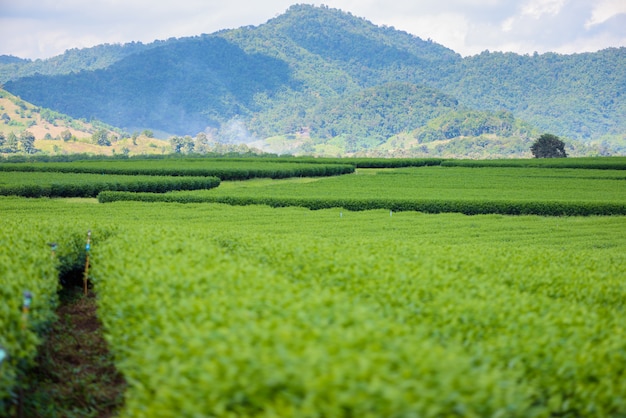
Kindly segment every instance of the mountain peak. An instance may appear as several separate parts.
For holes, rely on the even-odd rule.
[[[319,6],[304,4],[294,4],[285,13],[267,22],[267,25],[277,28],[285,32],[302,46],[306,48],[312,48],[317,51],[327,50],[332,51],[342,50],[346,52],[365,41],[367,45],[361,46],[366,49],[377,43],[408,50],[411,54],[428,59],[459,59],[460,55],[445,47],[429,40],[424,40],[414,35],[386,26],[378,26],[364,18],[358,17],[349,12],[323,5]],[[375,55],[383,51],[379,50],[370,50],[369,55]]]

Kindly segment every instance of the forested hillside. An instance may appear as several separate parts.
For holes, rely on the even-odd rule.
[[[540,55],[524,56],[511,53],[485,53],[463,59],[456,80],[448,80],[449,84],[441,89],[457,97],[465,104],[473,108],[496,110],[505,109],[514,112],[516,116],[532,122],[543,130],[554,131],[570,137],[587,140],[602,134],[623,134],[626,130],[626,101],[624,97],[626,90],[626,48],[610,48],[599,52],[568,55],[549,53]]]
[[[546,131],[564,137],[581,153],[626,153],[626,71],[626,48],[614,48],[592,53],[570,55],[548,54],[524,55],[486,52],[466,59],[443,46],[388,27],[380,27],[341,10],[297,4],[265,24],[149,44],[105,45],[84,50],[74,50],[45,61],[0,60],[0,76],[7,90],[39,106],[52,108],[77,118],[98,119],[127,130],[153,129],[175,135],[193,135],[204,131],[218,135],[234,120],[243,125],[246,139],[282,138],[290,152],[325,152],[332,143],[332,153],[432,154],[452,145],[459,152],[476,152],[497,144],[519,154],[533,135]],[[506,149],[495,155],[509,155]]]
[[[122,45],[116,45],[104,44],[89,48],[67,50],[64,54],[44,60],[30,60],[9,56],[0,56],[0,84],[8,81],[35,75],[54,75],[75,73],[86,70],[93,70],[106,68],[125,57],[149,49],[164,45],[166,42],[156,41],[147,45],[138,42],[133,42]]]
[[[57,108],[61,112],[89,119],[94,117],[127,129],[135,127],[148,127],[172,133],[194,134],[203,130],[209,125],[214,126],[239,114],[249,114],[254,107],[254,94],[273,91],[281,86],[290,84],[288,63],[263,55],[246,53],[235,45],[219,37],[208,35],[169,42],[166,47],[148,49],[126,57],[105,69],[53,76],[34,76],[7,83],[7,90],[16,91],[31,102]]]

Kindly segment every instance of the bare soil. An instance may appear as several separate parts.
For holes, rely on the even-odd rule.
[[[96,315],[96,299],[91,290],[85,297],[80,286],[69,290],[64,290],[61,296],[62,302],[57,311],[58,320],[53,326],[38,355],[37,364],[28,377],[29,388],[23,396],[22,413],[24,417],[112,417],[121,406],[126,385],[124,378],[115,368],[105,340],[102,335],[101,324]]]

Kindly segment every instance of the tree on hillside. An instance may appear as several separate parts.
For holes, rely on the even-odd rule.
[[[565,149],[565,143],[556,136],[552,134],[543,134],[533,143],[530,149],[535,158],[563,158],[567,157]]]
[[[69,130],[65,129],[67,130],[62,131],[60,135],[63,140],[63,141],[67,142],[71,140],[72,136],[72,134]]]
[[[186,154],[189,154],[194,152],[194,141],[192,137],[188,135],[186,135],[183,139],[183,144],[182,149],[181,151]]]
[[[108,132],[104,129],[99,129],[99,130],[95,132],[92,136],[92,142],[96,144],[102,146],[111,146],[111,143],[108,137]]]
[[[4,133],[0,132],[0,148],[4,146],[6,139]]]
[[[22,151],[28,154],[32,154],[36,152],[36,149],[34,145],[35,140],[35,136],[29,131],[25,130],[20,134],[19,144]]]
[[[9,153],[13,153],[18,151],[18,139],[14,132],[12,130],[7,136],[5,144],[5,152]]]
[[[181,153],[181,152],[183,145],[183,138],[182,138],[178,136],[173,136],[169,138],[169,140],[171,147],[173,153]]]
[[[194,152],[194,142],[192,138],[188,135],[184,137],[174,136],[169,138],[169,140],[173,153],[179,153],[188,154]]]

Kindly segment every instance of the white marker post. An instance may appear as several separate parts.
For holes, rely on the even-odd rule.
[[[32,293],[29,291],[24,291],[23,295],[22,316],[22,327],[24,330],[27,326],[29,313],[32,302]]]

